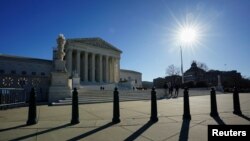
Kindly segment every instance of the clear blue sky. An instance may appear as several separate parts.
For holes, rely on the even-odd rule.
[[[143,76],[143,80],[152,81],[153,78],[165,76],[166,67],[172,64],[180,67],[180,59],[179,44],[175,39],[175,33],[178,28],[178,24],[182,24],[186,21],[199,24],[202,36],[198,44],[192,48],[183,48],[184,70],[189,68],[192,60],[206,63],[210,69],[227,70],[237,70],[246,76],[250,77],[250,0],[204,0],[200,1],[196,0],[115,0],[111,1],[105,0],[0,0],[0,53],[48,59],[52,59],[52,47],[56,46],[56,39],[59,33],[63,33],[66,38],[93,37],[100,37],[109,42],[123,51],[121,62],[121,68],[134,70],[142,72]]]

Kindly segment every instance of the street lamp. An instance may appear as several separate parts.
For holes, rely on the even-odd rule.
[[[186,27],[182,27],[180,30],[179,34],[179,38],[181,42],[182,44],[183,42],[183,46],[186,47],[191,46],[196,40],[197,42],[197,31],[195,27],[191,26],[184,26]],[[182,85],[184,82],[183,66],[182,46],[182,45],[180,45],[180,49],[181,63],[181,67],[182,81]]]
[[[184,84],[184,80],[183,67],[183,62],[182,51],[182,47],[180,45],[180,49],[181,63],[181,70],[182,80],[182,84]]]

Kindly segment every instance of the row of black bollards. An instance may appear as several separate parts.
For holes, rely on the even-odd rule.
[[[233,113],[237,115],[242,115],[242,114],[240,106],[239,93],[237,88],[235,86],[233,94],[233,105],[234,109]]]
[[[151,114],[150,121],[153,122],[157,122],[158,121],[158,117],[157,114],[158,116],[157,107],[157,100],[155,88],[153,86],[151,93]]]
[[[78,124],[79,122],[79,115],[78,100],[78,93],[76,88],[75,87],[73,91],[72,102],[72,115],[71,124]]]
[[[240,106],[239,93],[237,88],[235,87],[234,86],[233,99],[233,106],[234,110],[233,113],[237,115],[242,115],[241,109]],[[210,116],[215,117],[219,117],[219,115],[217,109],[216,93],[214,88],[212,88],[211,91],[211,109]]]
[[[32,88],[30,94],[29,103],[28,118],[27,123],[25,124],[30,125],[32,125],[37,123],[37,119],[36,104],[36,97],[35,90],[36,89]]]
[[[32,88],[30,94],[29,103],[29,107],[27,125],[37,124],[36,100],[36,97],[35,90],[36,89]],[[73,91],[72,102],[72,115],[71,124],[77,124],[80,122],[79,119],[78,95],[77,89],[75,87]],[[113,93],[114,94],[113,105],[113,115],[112,122],[115,123],[119,123],[120,121],[120,116],[119,97],[119,93],[117,88],[116,87]],[[151,95],[151,112],[150,121],[152,122],[156,122],[158,121],[157,104],[157,98],[155,88],[152,88]],[[189,101],[189,95],[188,88],[184,88],[184,102],[183,106],[184,111],[183,116],[183,120],[191,120],[190,108]],[[211,109],[210,116],[215,117],[219,117],[218,111],[217,108],[216,93],[214,88],[212,88],[210,93],[211,103]],[[239,93],[237,89],[238,88],[234,88],[233,97],[233,105],[234,109],[233,113],[238,115],[242,115],[241,109],[240,108]]]
[[[211,105],[211,109],[210,116],[214,117],[218,117],[219,115],[217,109],[217,108],[216,93],[214,88],[211,88],[210,97],[211,101],[210,99],[211,104],[209,105]]]
[[[189,97],[188,88],[185,88],[184,91],[184,109],[183,120],[186,119],[187,120],[191,120],[190,110],[189,101]]]
[[[115,123],[119,123],[120,121],[120,115],[119,100],[119,93],[117,88],[115,88],[114,92],[113,95],[114,93],[113,100],[113,117],[112,122]]]

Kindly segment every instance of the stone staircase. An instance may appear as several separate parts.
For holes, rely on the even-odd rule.
[[[113,91],[109,90],[99,91],[101,90],[93,90],[79,89],[78,92],[78,100],[79,104],[83,104],[100,103],[113,102]],[[119,93],[119,99],[121,102],[124,101],[129,101],[146,100],[150,100],[151,98],[151,90],[136,91],[128,90],[120,90]],[[68,98],[67,98],[60,100],[57,102],[52,103],[53,106],[66,105],[71,105],[72,103],[72,98],[70,97]],[[157,98],[160,99],[164,96],[161,94],[157,94]]]

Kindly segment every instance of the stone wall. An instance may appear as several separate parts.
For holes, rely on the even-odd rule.
[[[50,83],[50,73],[52,69],[52,61],[47,60],[30,58],[14,56],[4,55],[0,55],[0,88],[24,88],[28,96],[30,91],[30,90],[33,86],[34,87],[36,91],[38,101],[47,101],[48,97],[48,90]]]
[[[126,70],[122,69],[120,71],[120,82],[125,82],[123,83],[131,82],[129,83],[134,86],[131,87],[135,86],[133,87],[142,87],[142,74],[139,72],[134,71],[130,70]]]

